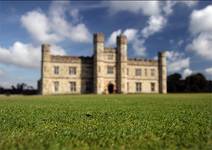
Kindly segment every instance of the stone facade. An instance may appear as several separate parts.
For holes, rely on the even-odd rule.
[[[50,45],[46,44],[42,44],[42,58],[41,65],[42,63],[41,71],[40,90],[41,94],[45,95],[52,94],[59,94],[82,93],[94,93],[98,94],[109,93],[166,93],[167,91],[166,78],[167,74],[166,65],[166,58],[164,52],[158,52],[158,60],[136,59],[129,59],[127,55],[127,40],[126,36],[122,35],[117,37],[117,44],[116,48],[106,48],[104,45],[104,37],[103,33],[95,33],[93,42],[94,48],[94,52],[93,56],[89,57],[61,56],[51,55],[50,49]]]

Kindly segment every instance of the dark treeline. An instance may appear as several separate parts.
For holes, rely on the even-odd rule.
[[[28,85],[24,83],[19,83],[16,85],[12,85],[11,88],[4,88],[0,86],[0,94],[4,94],[8,95],[12,94],[16,94],[29,95],[33,95],[38,94],[38,90],[33,88],[33,87]]]
[[[178,93],[189,92],[193,93],[200,92],[212,92],[212,81],[206,79],[203,74],[199,73],[193,74],[189,76],[188,76],[184,79],[183,80],[181,74],[177,73],[174,74],[170,75],[169,75],[167,79],[167,91],[170,93]]]

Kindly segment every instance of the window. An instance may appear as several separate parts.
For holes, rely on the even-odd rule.
[[[151,69],[151,76],[155,76],[155,69]]]
[[[127,68],[127,75],[129,75],[129,68]]]
[[[129,82],[127,82],[127,90],[129,93]]]
[[[54,66],[54,74],[58,75],[59,73],[59,66]]]
[[[154,92],[155,90],[155,83],[151,83],[151,91]]]
[[[112,66],[108,66],[107,69],[107,73],[109,74],[113,74],[113,70],[114,70]]]
[[[136,82],[136,92],[141,92],[142,90],[142,83],[140,82]]]
[[[108,55],[108,60],[113,60],[113,55],[111,54]]]
[[[145,68],[145,76],[147,76],[147,68]]]
[[[59,83],[60,82],[56,81],[54,83],[54,92],[58,92],[59,90]]]
[[[72,92],[76,92],[76,82],[70,82],[70,91]]]
[[[76,75],[76,67],[69,67],[69,74],[72,75]]]
[[[138,67],[135,71],[135,75],[137,76],[141,76],[141,69],[138,69]]]

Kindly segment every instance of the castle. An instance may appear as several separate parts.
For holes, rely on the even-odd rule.
[[[50,45],[46,44],[42,45],[41,75],[40,86],[40,91],[42,95],[55,94],[83,93],[94,93],[98,94],[109,93],[167,93],[167,79],[166,58],[164,52],[158,52],[158,60],[134,59],[129,59],[127,55],[127,37],[123,35],[117,36],[117,44],[116,48],[108,48],[104,47],[104,33],[95,33],[93,40],[94,52],[93,56],[89,57],[61,56],[51,55],[50,49]]]

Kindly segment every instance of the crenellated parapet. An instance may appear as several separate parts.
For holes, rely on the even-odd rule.
[[[104,43],[104,34],[101,32],[97,33],[95,33],[93,37],[93,40],[94,44],[97,43]]]
[[[158,64],[158,60],[148,59],[142,59],[135,58],[131,59],[128,59],[128,65],[133,65],[138,66],[136,65],[141,66],[157,66]]]
[[[105,46],[104,51],[106,53],[116,53],[116,48],[106,48]]]
[[[50,45],[45,43],[46,44],[42,44],[41,48],[42,58],[41,60],[44,62],[45,61],[50,61],[50,52],[51,54],[50,48],[51,46]]]
[[[80,62],[88,63],[93,63],[93,58],[91,57],[85,57],[79,56],[81,57],[73,56],[63,56],[55,55],[51,55],[51,62],[58,63],[82,63]]]

